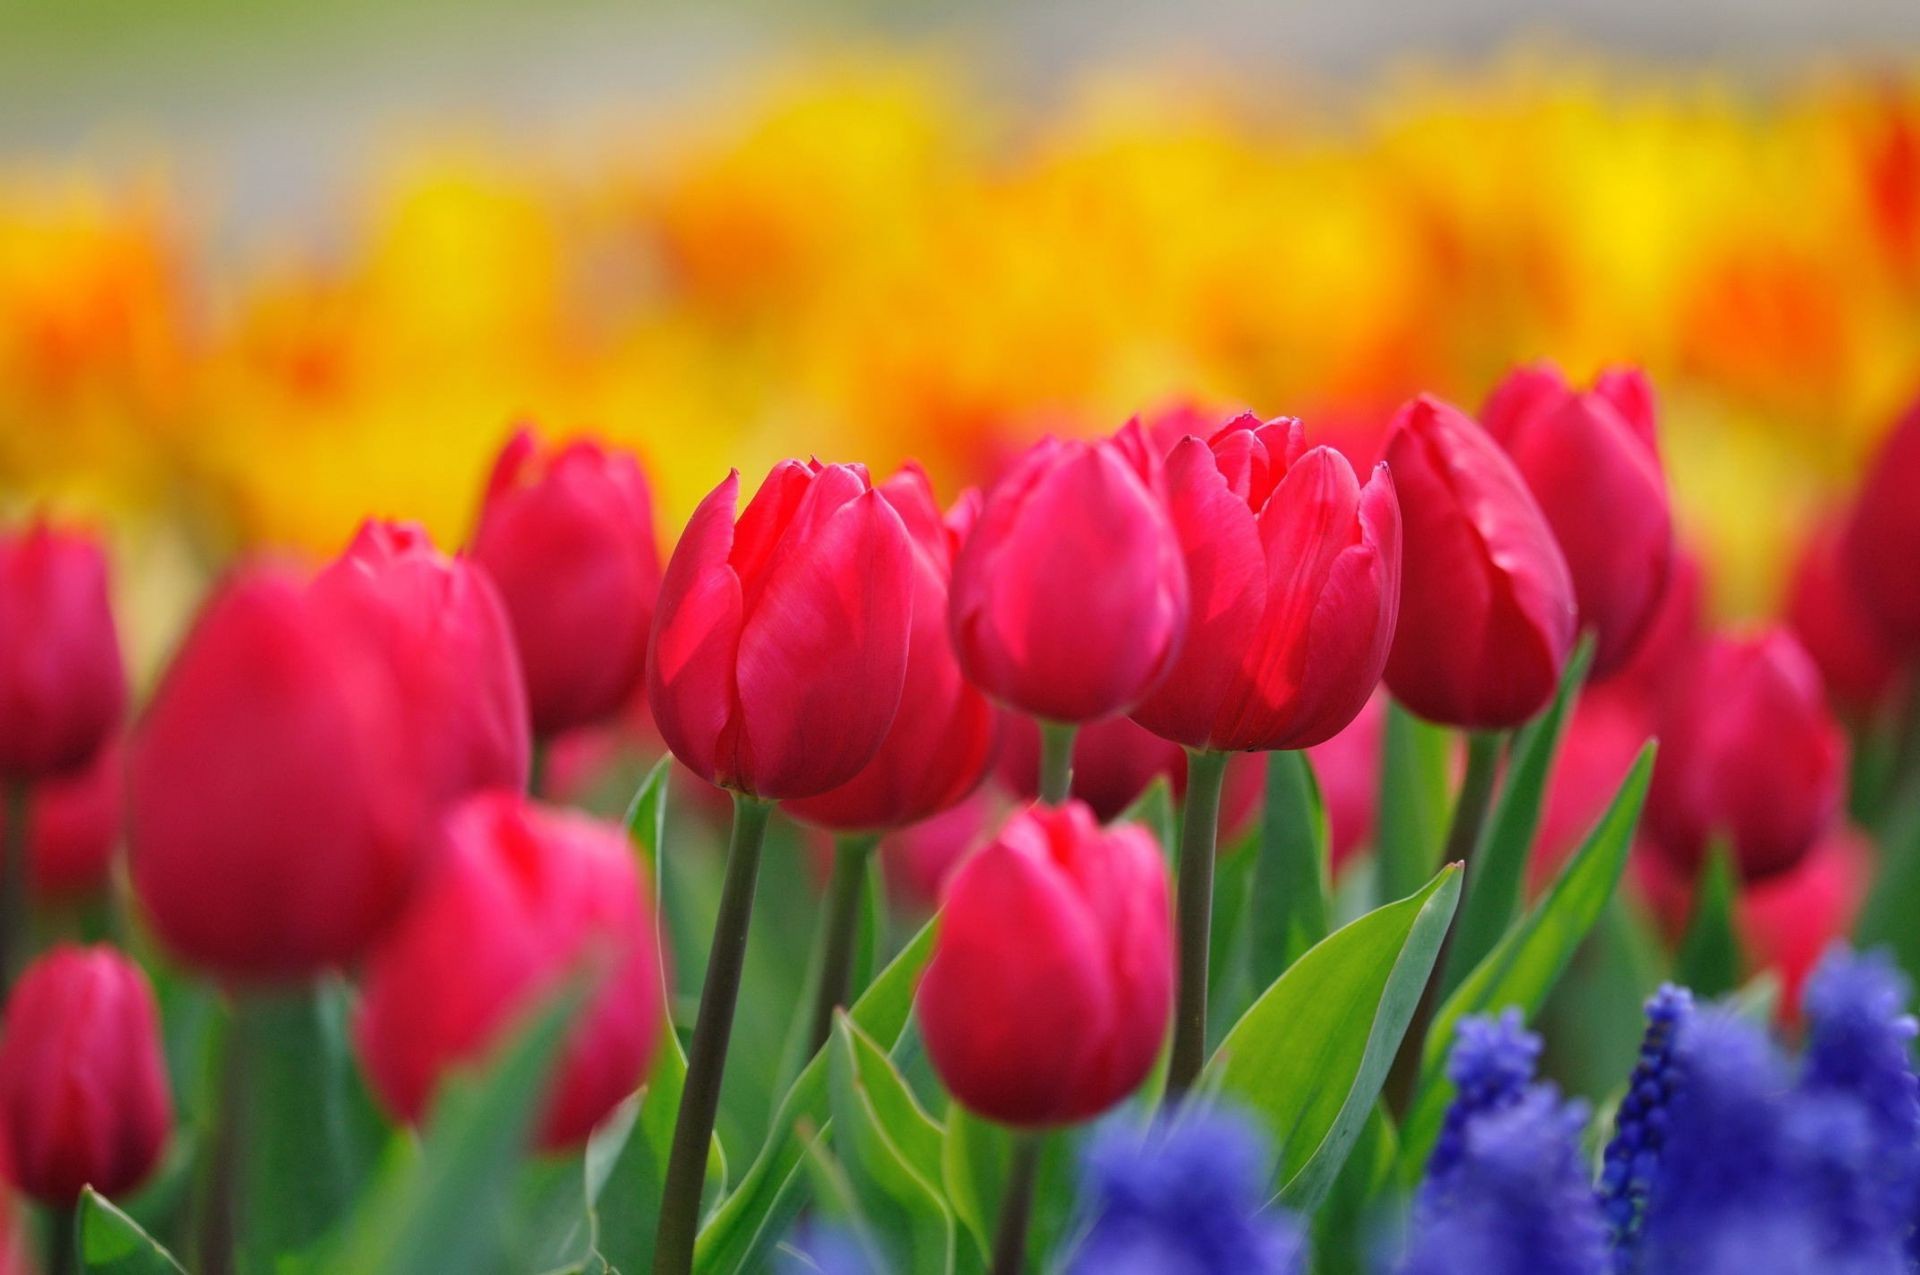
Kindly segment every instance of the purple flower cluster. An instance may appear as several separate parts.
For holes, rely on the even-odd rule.
[[[1669,1103],[1675,1079],[1673,1058],[1676,1034],[1693,1013],[1693,997],[1688,990],[1664,984],[1646,1004],[1647,1025],[1636,1064],[1615,1115],[1614,1135],[1605,1147],[1600,1185],[1600,1194],[1616,1271],[1631,1271],[1647,1194],[1666,1139]]]

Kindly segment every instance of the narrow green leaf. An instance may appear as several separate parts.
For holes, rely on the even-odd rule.
[[[955,1232],[953,1217],[940,1186],[940,1130],[918,1107],[885,1057],[869,1039],[862,1048],[845,1013],[838,1015],[828,1047],[830,1108],[833,1114],[833,1142],[859,1211],[892,1254],[890,1269],[933,1272],[949,1275],[954,1266]],[[890,1128],[888,1115],[901,1122]]]
[[[1005,1132],[975,1117],[957,1102],[949,1102],[942,1152],[942,1173],[944,1189],[957,1218],[972,1237],[982,1265],[991,1259],[995,1218],[992,1208],[1004,1190],[1007,1154]]]
[[[1547,894],[1518,926],[1514,927],[1446,1000],[1436,1016],[1425,1045],[1419,1089],[1401,1127],[1402,1173],[1412,1178],[1424,1163],[1453,1093],[1444,1073],[1444,1062],[1460,1018],[1517,1005],[1530,1020],[1539,1011],[1572,956],[1605,911],[1623,873],[1652,770],[1655,746],[1649,741],[1597,825],[1561,871]]]
[[[419,1154],[384,1181],[356,1218],[354,1229],[331,1269],[343,1275],[419,1275],[490,1269],[503,1255],[503,1221],[546,1086],[547,1077],[580,1002],[578,989],[569,989],[539,1008],[478,1074],[448,1079],[434,1104]]]
[[[1739,985],[1746,965],[1734,915],[1738,891],[1737,874],[1725,843],[1716,842],[1710,849],[1697,880],[1690,918],[1675,958],[1675,980],[1703,998],[1714,998],[1732,991]]]
[[[1384,734],[1382,772],[1376,828],[1379,901],[1383,903],[1411,895],[1437,868],[1450,808],[1450,767],[1453,745],[1453,732],[1418,719],[1394,701],[1389,703]]]
[[[1375,1215],[1387,1202],[1382,1198],[1394,1184],[1394,1172],[1398,1159],[1398,1143],[1393,1124],[1379,1103],[1364,1125],[1361,1136],[1336,1179],[1326,1201],[1312,1219],[1314,1269],[1317,1275],[1361,1275],[1369,1269],[1370,1248],[1376,1232]]]
[[[814,1056],[779,1103],[768,1138],[731,1193],[720,1203],[703,1227],[696,1251],[695,1268],[701,1273],[759,1270],[799,1202],[790,1185],[801,1165],[805,1138],[829,1119],[825,1052]],[[906,1026],[919,975],[931,953],[935,922],[926,924],[850,1009],[852,1020],[885,1048],[892,1048]]]
[[[184,1267],[129,1216],[90,1188],[83,1189],[75,1222],[78,1228],[77,1252],[83,1271],[105,1275],[185,1275]]]
[[[1159,842],[1171,868],[1177,849],[1177,807],[1169,780],[1164,774],[1155,777],[1136,800],[1111,822],[1138,824],[1148,829]]]
[[[1250,1005],[1256,991],[1251,970],[1252,881],[1258,859],[1257,828],[1219,858],[1214,875],[1214,897],[1210,938],[1208,1008],[1208,1043],[1213,1048]]]
[[[1518,733],[1492,816],[1468,871],[1460,914],[1442,979],[1442,995],[1449,994],[1497,943],[1519,910],[1526,876],[1560,742],[1591,663],[1594,640],[1585,635],[1566,665],[1555,699],[1546,711]]]
[[[644,874],[654,882],[655,897],[659,898],[658,861],[659,849],[663,843],[668,783],[672,762],[671,757],[662,757],[645,776],[629,805],[624,821],[630,837],[642,860]]]
[[[1210,1060],[1202,1083],[1217,1082],[1221,1096],[1262,1121],[1275,1141],[1280,1199],[1295,1211],[1311,1215],[1325,1197],[1373,1110],[1393,1058],[1431,971],[1458,899],[1461,869],[1448,864],[1415,895],[1372,912],[1329,936],[1302,956],[1259,998]]]
[[[1252,888],[1250,957],[1253,986],[1266,987],[1330,931],[1329,825],[1324,802],[1305,752],[1277,751],[1268,753],[1258,859]]]

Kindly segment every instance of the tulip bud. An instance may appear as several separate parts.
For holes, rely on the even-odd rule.
[[[469,558],[441,555],[418,524],[367,520],[339,560],[318,576],[313,589],[330,605],[346,607],[364,621],[395,666],[410,719],[408,729],[432,752],[430,781],[443,799],[451,800],[482,788],[524,789],[528,775],[530,747],[526,691],[505,610],[487,573]]]
[[[1791,579],[1786,605],[1786,620],[1821,671],[1827,690],[1838,707],[1863,716],[1887,700],[1899,678],[1902,663],[1856,590],[1854,580],[1841,559],[1841,527],[1833,522],[1817,527],[1809,537]]]
[[[303,978],[353,959],[394,914],[413,882],[434,814],[411,714],[393,667],[366,624],[279,570],[254,566],[235,575],[209,601],[171,664],[131,744],[128,775],[130,863],[134,887],[161,938],[179,955],[208,970],[235,978]]]
[[[1180,544],[1190,591],[1189,625],[1170,673],[1131,715],[1150,731],[1190,747],[1222,751],[1296,749],[1327,740],[1354,718],[1378,684],[1391,641],[1400,595],[1400,513],[1385,465],[1377,467],[1363,487],[1345,457],[1323,446],[1306,451],[1300,422],[1283,419],[1265,423],[1248,413],[1205,440],[1190,435],[1172,448],[1165,469],[1168,507]]]
[[[850,780],[824,793],[791,801],[786,810],[796,818],[837,830],[874,830],[906,826],[953,805],[980,783],[995,750],[999,713],[961,674],[946,623],[951,562],[961,540],[942,518],[923,472],[909,467],[876,489],[901,518],[912,546],[911,620],[902,696],[896,717],[873,759]]]
[[[22,1191],[53,1207],[69,1207],[88,1186],[116,1198],[142,1183],[157,1163],[172,1127],[172,1115],[155,1002],[144,973],[110,946],[83,948],[64,945],[51,950],[27,968],[11,995],[0,1040],[0,1128],[4,1133],[9,1173]]]
[[[107,591],[107,567],[99,544],[84,536],[57,531],[38,521],[22,532],[0,536],[0,778],[30,779],[80,768],[98,751],[121,720],[126,700],[125,675]]]
[[[1101,830],[1085,806],[1071,802],[1056,808],[1036,806],[1011,818],[995,840],[966,860],[949,881],[934,950],[917,994],[917,1014],[932,1064],[949,1091],[967,1108],[1003,1124],[1032,1127],[1071,1124],[1105,1111],[1135,1089],[1150,1071],[1166,1033],[1171,1011],[1173,967],[1166,872],[1160,850],[1149,832],[1133,824]]]
[[[1677,545],[1672,568],[1655,615],[1634,654],[1609,682],[1609,689],[1633,695],[1649,706],[1661,705],[1684,679],[1704,639],[1707,583],[1704,566],[1697,555]]]
[[[1903,654],[1920,653],[1920,590],[1914,587],[1914,563],[1920,559],[1920,502],[1914,499],[1920,488],[1920,401],[1916,401],[1898,420],[1868,470],[1843,541],[1842,551],[1860,601],[1877,621],[1884,637]]]
[[[1457,408],[1425,395],[1400,410],[1386,448],[1402,513],[1404,556],[1400,616],[1385,674],[1390,691],[1414,713],[1436,722],[1477,730],[1513,728],[1532,717],[1551,699],[1573,644],[1576,614],[1573,584],[1559,546],[1519,472],[1490,436]]]
[[[616,714],[641,681],[661,573],[648,486],[635,457],[584,439],[540,455],[530,431],[522,428],[504,446],[489,481],[472,544],[472,555],[488,570],[506,606],[523,670],[534,732],[543,737]]]
[[[122,827],[124,753],[118,742],[110,742],[80,771],[39,780],[30,787],[25,808],[28,882],[33,898],[40,900],[69,900],[95,895],[107,888]],[[0,811],[0,828],[7,815]]]
[[[537,1140],[545,1150],[575,1146],[645,1079],[665,1021],[664,992],[655,922],[626,837],[614,826],[499,792],[473,797],[447,815],[441,851],[400,920],[369,956],[355,1039],[377,1095],[401,1119],[417,1122],[446,1071],[482,1060],[540,999],[583,971],[596,977],[589,997],[572,1028],[548,1088]]]
[[[870,484],[864,467],[787,461],[776,466],[735,523],[739,474],[733,472],[696,509],[665,570],[648,666],[649,703],[662,736],[676,757],[707,781],[764,798],[784,799],[818,795],[849,781],[873,759],[892,725],[901,700],[911,625],[914,555],[899,514]]]
[[[1713,638],[1699,655],[1686,682],[1669,701],[1661,719],[1661,751],[1647,803],[1647,833],[1685,873],[1697,871],[1713,838],[1726,837],[1743,876],[1753,880],[1786,870],[1832,828],[1839,812],[1846,772],[1846,739],[1828,708],[1817,669],[1798,641],[1784,629],[1770,629],[1745,638]]]
[[[1172,666],[1187,619],[1187,580],[1175,534],[1162,502],[1160,474],[1140,428],[1133,424],[1117,438],[1092,442],[1045,439],[1033,446],[987,496],[976,527],[953,566],[951,621],[956,650],[966,675],[997,701],[1051,721],[1084,723],[1127,711],[1152,691]]]
[[[1633,654],[1652,621],[1664,593],[1674,551],[1670,501],[1657,450],[1651,387],[1639,369],[1620,369],[1604,374],[1590,391],[1574,392],[1549,363],[1515,369],[1493,392],[1480,417],[1489,433],[1506,448],[1541,508],[1563,553],[1574,585],[1580,626],[1596,633],[1591,676],[1598,681],[1621,667]]]
[[[992,786],[982,786],[956,804],[934,816],[886,835],[880,843],[884,882],[893,901],[911,910],[925,915],[936,909],[948,875],[995,831],[1007,806],[1004,797]]]

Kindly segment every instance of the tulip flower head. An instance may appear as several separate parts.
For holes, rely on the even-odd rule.
[[[1574,391],[1551,364],[1517,367],[1493,392],[1482,411],[1481,422],[1512,458],[1545,516],[1566,559],[1578,604],[1579,626],[1596,634],[1591,677],[1603,679],[1629,661],[1651,624],[1666,588],[1675,547],[1670,500],[1657,449],[1653,393],[1645,375],[1636,368],[1605,371],[1589,391]]]
[[[37,781],[30,786],[25,804],[28,881],[32,897],[37,901],[82,899],[107,889],[123,826],[125,753],[118,741],[107,744],[82,770]],[[0,811],[0,831],[11,813]]]
[[[1689,682],[1669,700],[1661,724],[1661,753],[1648,799],[1647,828],[1650,838],[1687,874],[1697,871],[1712,838],[1725,836],[1743,875],[1752,880],[1789,869],[1833,826],[1839,814],[1846,771],[1846,740],[1827,703],[1819,674],[1798,640],[1778,627],[1744,637],[1721,636],[1710,641],[1697,658]]]
[[[87,1185],[117,1198],[143,1182],[159,1161],[172,1127],[171,1099],[162,1055],[157,1006],[145,976],[132,962],[112,948],[58,946],[27,968],[10,996],[0,1040],[0,1130],[4,1133],[7,1171],[20,1190],[48,1205],[70,1207]]]
[[[1414,713],[1436,722],[1477,730],[1509,729],[1531,718],[1550,701],[1574,642],[1576,609],[1573,581],[1552,530],[1513,463],[1487,433],[1457,408],[1425,395],[1400,410],[1386,450],[1400,504],[1404,550],[1400,615],[1384,676],[1390,691]]]
[[[1137,422],[1114,438],[1096,441],[1041,439],[987,495],[977,524],[954,564],[951,610],[953,642],[966,675],[1000,703],[1048,721],[1083,724],[1128,711],[1156,687],[1172,667],[1187,623],[1187,579],[1178,541],[1164,505],[1158,464]]]
[[[340,558],[316,578],[314,589],[330,603],[354,611],[367,623],[395,666],[413,731],[436,755],[433,781],[450,800],[485,787],[525,788],[530,756],[527,695],[508,617],[489,576],[473,559],[441,555],[418,524],[367,520]]]
[[[570,976],[585,972],[595,979],[551,1080],[538,1141],[548,1150],[576,1145],[644,1080],[664,1025],[664,993],[655,923],[626,838],[620,828],[528,802],[514,793],[489,793],[472,798],[448,815],[442,852],[400,921],[370,956],[355,1038],[377,1094],[398,1117],[416,1122],[448,1069],[479,1062],[523,1016]]]
[[[933,1065],[950,1092],[969,1109],[1001,1123],[1019,1127],[1058,1126],[1085,1120],[1119,1102],[1145,1078],[1164,1040],[1171,1010],[1173,967],[1166,872],[1160,849],[1149,832],[1133,824],[1102,830],[1084,804],[1070,802],[1060,807],[1035,806],[1013,817],[994,840],[967,860],[950,878],[934,951],[919,989],[916,1008]]]
[[[37,521],[23,531],[0,535],[0,779],[30,779],[80,768],[105,744],[124,714],[127,691],[120,649],[108,598],[106,561],[98,543],[89,537],[54,529]]]
[[[666,568],[648,665],[649,702],[661,735],[677,758],[706,781],[761,798],[784,799],[819,795],[852,779],[877,755],[900,706],[912,629],[914,557],[908,534],[894,506],[871,486],[864,466],[785,461],[776,466],[735,521],[739,476],[732,472],[696,509]]]
[[[912,547],[910,636],[899,710],[876,755],[852,778],[825,793],[788,802],[787,812],[799,819],[838,830],[872,830],[896,828],[920,821],[954,804],[980,783],[993,757],[1001,715],[961,673],[946,623],[952,560],[963,538],[950,520],[943,520],[926,477],[917,467],[908,467],[876,489],[900,517]],[[958,508],[962,523],[969,517],[970,500]]]
[[[543,453],[524,427],[505,444],[489,480],[472,543],[472,554],[491,574],[510,617],[525,680],[534,731],[542,737],[616,715],[641,682],[661,572],[649,488],[635,457],[589,440],[577,440]]]
[[[1884,639],[1908,656],[1920,651],[1920,590],[1914,587],[1914,563],[1920,559],[1920,502],[1913,497],[1920,488],[1920,401],[1916,401],[1894,426],[1869,469],[1844,536],[1841,550],[1860,601],[1879,625]]]
[[[1377,466],[1363,486],[1342,454],[1325,447],[1306,449],[1298,420],[1262,421],[1247,413],[1204,440],[1190,435],[1172,447],[1164,469],[1168,508],[1181,546],[1190,595],[1188,627],[1172,670],[1132,714],[1148,730],[1189,747],[1223,751],[1294,749],[1324,742],[1355,718],[1380,680],[1393,634],[1400,596],[1400,513],[1386,465]]]
[[[1898,683],[1903,661],[1859,592],[1842,556],[1842,525],[1831,520],[1815,527],[1806,542],[1790,581],[1785,611],[1787,622],[1819,668],[1831,699],[1845,712],[1864,717],[1889,698]]]
[[[352,961],[397,911],[414,881],[437,810],[412,712],[391,660],[361,617],[327,601],[303,581],[277,568],[243,567],[208,601],[169,668],[131,743],[129,763],[129,856],[135,890],[160,937],[174,952],[206,970],[237,979],[298,979]]]

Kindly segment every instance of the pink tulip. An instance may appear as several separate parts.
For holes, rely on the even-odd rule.
[[[107,567],[99,543],[86,536],[52,529],[44,522],[36,522],[21,532],[0,536],[0,779],[30,779],[77,769],[93,758],[120,722],[127,702],[125,676],[107,589]]]
[[[118,742],[110,742],[80,771],[42,779],[30,787],[25,808],[29,890],[35,900],[79,900],[97,895],[109,886],[114,855],[120,843],[123,821],[125,755]],[[4,828],[5,814],[0,813],[0,828]]]
[[[1785,618],[1821,671],[1827,691],[1837,706],[1855,715],[1866,715],[1887,701],[1899,681],[1903,663],[1855,588],[1854,579],[1841,560],[1841,526],[1833,521],[1816,527],[1808,539],[1790,581]]]
[[[1914,587],[1914,563],[1920,559],[1920,502],[1914,499],[1920,488],[1920,403],[1919,399],[1898,419],[1870,466],[1844,536],[1842,551],[1859,600],[1879,625],[1883,636],[1895,649],[1909,656],[1920,652],[1920,590]]]

